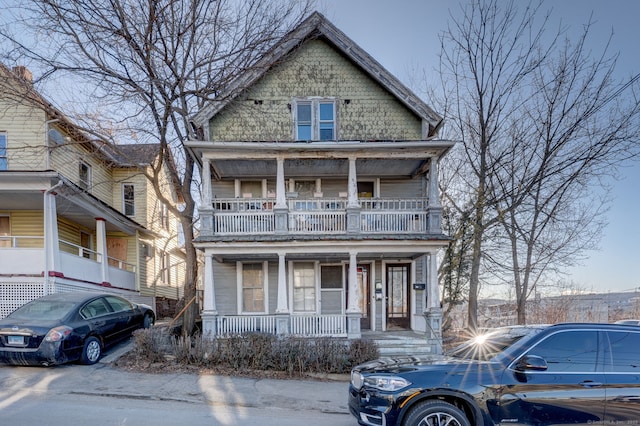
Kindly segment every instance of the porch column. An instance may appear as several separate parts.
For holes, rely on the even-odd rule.
[[[276,189],[276,203],[274,207],[275,230],[276,234],[284,234],[288,232],[288,208],[286,200],[286,191],[284,169],[284,157],[279,156],[276,160],[277,162]]]
[[[433,345],[437,353],[442,352],[442,309],[440,305],[440,299],[437,266],[437,255],[436,251],[429,253],[429,262],[427,286],[427,309],[425,313],[427,324],[427,335],[429,339],[432,339]]]
[[[441,221],[442,223],[442,210],[440,201],[438,179],[438,157],[430,157],[429,174],[429,187],[428,210],[428,229],[429,233],[436,233],[438,234],[442,232]]]
[[[201,314],[203,325],[203,336],[207,336],[211,337],[217,334],[216,319],[218,313],[216,309],[216,302],[214,282],[213,259],[213,255],[207,252],[205,255],[204,275],[203,306],[203,310]]]
[[[210,160],[207,158],[203,158],[202,173],[202,188],[201,207],[211,208],[212,198],[211,173]]]
[[[209,158],[203,158],[202,172],[201,176],[202,182],[202,192],[200,205],[199,209],[201,229],[200,231],[202,235],[213,235],[213,227],[214,213],[212,203],[211,165]]]
[[[284,169],[284,157],[278,157],[277,160],[276,190],[276,201],[275,208],[287,208],[286,197],[286,191]]]
[[[361,333],[360,322],[362,315],[359,304],[359,292],[357,274],[357,252],[353,251],[348,253],[349,255],[348,292],[348,296],[349,303],[346,311],[347,317],[347,338],[361,338]]]
[[[356,157],[349,157],[349,164],[348,187],[348,200],[346,208],[347,234],[355,234],[360,233],[361,224],[360,215],[360,209],[361,207],[358,200],[356,164]]]
[[[288,295],[286,281],[286,253],[278,253],[278,291],[277,295],[276,322],[276,331],[278,335],[289,334],[290,327],[289,326],[289,322],[290,318],[288,306]]]
[[[356,161],[356,157],[349,157],[348,192],[348,199],[347,208],[359,208],[360,206],[358,199],[357,184]]]
[[[109,268],[107,247],[106,234],[106,220],[102,218],[96,218],[96,249],[101,267],[101,284],[106,286],[110,286],[109,275]]]
[[[60,266],[61,266],[60,260],[59,243],[57,222],[56,199],[56,195],[54,192],[44,191],[44,246],[45,256],[44,285],[45,283],[44,295],[49,294],[49,290],[48,285],[50,276],[63,276]]]

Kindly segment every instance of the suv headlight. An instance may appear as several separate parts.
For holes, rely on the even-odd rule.
[[[364,377],[363,382],[364,386],[371,387],[383,391],[396,391],[404,388],[410,385],[412,383],[401,377],[393,376],[373,375],[371,376]]]
[[[351,382],[354,388],[358,390],[362,388],[363,384],[363,377],[360,373],[356,371],[352,371],[351,374]]]

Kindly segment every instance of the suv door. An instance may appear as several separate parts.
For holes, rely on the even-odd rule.
[[[602,368],[602,341],[605,337],[596,330],[562,330],[542,338],[511,364],[504,374],[504,385],[498,406],[498,422],[528,425],[590,425],[601,422],[604,416],[605,389]],[[544,364],[536,357],[538,369],[517,367],[524,356],[541,357],[546,363],[546,370],[541,370]],[[529,358],[532,364],[535,358]]]
[[[625,331],[610,331],[606,332],[609,346],[605,353],[605,364],[604,368],[606,383],[605,424],[637,424],[640,416],[640,329]]]

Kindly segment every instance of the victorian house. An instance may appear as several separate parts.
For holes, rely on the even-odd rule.
[[[193,120],[203,139],[188,144],[202,166],[202,191],[198,247],[205,253],[203,319],[204,333],[220,335],[253,331],[304,336],[329,336],[360,337],[363,331],[415,330],[436,342],[439,337],[441,317],[436,254],[449,243],[441,228],[441,211],[438,188],[438,162],[454,144],[437,136],[443,119],[323,16],[316,12],[274,46],[272,51],[228,88],[228,92],[199,111]]]
[[[24,66],[11,70],[0,66],[0,221],[0,318],[30,300],[49,293],[72,291],[107,291],[120,294],[134,301],[142,301],[155,305],[157,300],[163,302],[159,308],[170,305],[181,296],[184,266],[184,254],[178,243],[178,223],[165,204],[160,203],[143,173],[158,156],[158,145],[130,145],[116,146],[88,135],[34,90],[30,73]],[[174,193],[170,178],[160,181],[167,194]],[[172,202],[179,203],[181,199],[172,195]],[[167,169],[174,166],[167,161],[164,165]]]

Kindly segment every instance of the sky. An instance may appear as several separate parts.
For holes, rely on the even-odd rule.
[[[458,1],[438,0],[318,0],[320,11],[342,31],[398,78],[420,95],[419,90],[412,82],[417,81],[423,69],[429,79],[433,78],[438,63],[439,43],[438,36],[446,27],[450,14],[459,15]],[[560,278],[572,283],[579,290],[597,292],[630,291],[640,289],[640,268],[635,268],[640,262],[640,221],[637,216],[640,211],[640,162],[622,168],[620,180],[611,181],[613,201],[607,216],[608,222],[598,250],[587,253],[588,258],[582,264],[567,271],[567,276]],[[613,30],[613,39],[609,49],[610,53],[619,52],[617,68],[620,78],[630,77],[640,72],[640,56],[636,47],[640,39],[640,26],[637,21],[640,11],[640,0],[550,0],[545,3],[545,9],[552,8],[553,18],[560,18],[571,30],[580,31],[591,16],[594,22],[592,42],[594,51],[601,51]],[[515,1],[524,6],[527,1]]]

